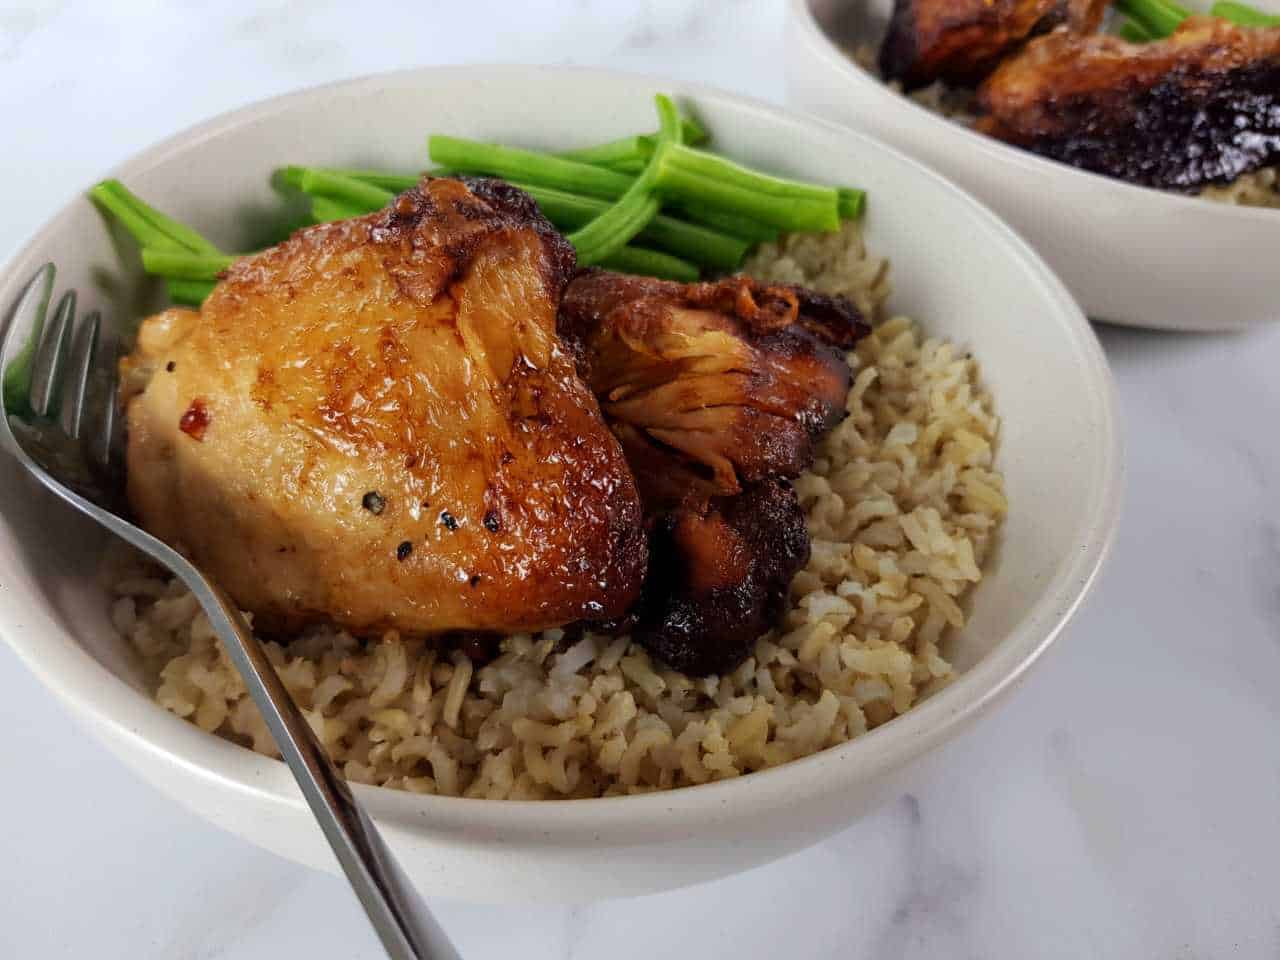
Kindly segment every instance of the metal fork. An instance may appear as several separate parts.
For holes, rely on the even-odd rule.
[[[393,858],[374,825],[328,757],[285,688],[235,604],[182,555],[130,522],[122,512],[117,479],[122,469],[114,385],[114,351],[104,348],[101,318],[96,311],[77,321],[75,291],[64,293],[46,326],[56,268],[51,262],[40,269],[11,308],[6,328],[0,329],[0,369],[4,376],[0,397],[0,441],[43,486],[177,575],[197,598],[230,655],[384,947],[392,960],[456,960],[460,957]]]

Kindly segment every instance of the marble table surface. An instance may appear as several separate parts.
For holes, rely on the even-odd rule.
[[[820,847],[731,879],[671,894],[564,909],[501,909],[440,901],[438,915],[468,958],[635,958],[667,955],[673,943],[687,956],[878,958],[1280,958],[1280,330],[1280,326],[1238,336],[1174,336],[1104,328],[1099,331],[1118,381],[1130,463],[1125,515],[1113,557],[1090,603],[1027,682],[1000,710],[924,767],[913,791]],[[252,2],[10,2],[0,5],[0,176],[6,184],[0,258],[6,260],[49,213],[111,164],[196,120],[261,97],[336,78],[403,66],[471,61],[576,62],[674,74],[781,101],[781,0],[684,0],[422,3]],[[342,881],[282,861],[196,819],[142,783],[78,730],[6,648],[0,647],[0,958],[150,958],[244,960],[272,957],[375,958],[380,952]]]

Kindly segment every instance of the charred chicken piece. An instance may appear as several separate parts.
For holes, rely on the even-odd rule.
[[[700,510],[691,506],[658,514],[650,538],[650,571],[635,617],[633,636],[654,655],[680,671],[693,675],[721,674],[734,668],[752,652],[757,638],[769,630],[783,613],[791,579],[808,561],[811,550],[804,513],[788,480],[769,479],[753,484],[736,496],[714,498]]]
[[[1090,171],[1153,187],[1187,189],[1225,182],[1280,158],[1280,28],[1243,28],[1220,19],[1192,17],[1166,40],[1134,45],[1110,36],[1077,37],[1061,31],[1036,40],[992,74],[979,90],[980,130],[1039,154]]]
[[[896,0],[880,53],[879,68],[885,80],[898,80],[907,91],[941,80],[961,86],[973,86],[996,67],[1000,60],[1035,34],[1064,24],[1073,32],[1090,33],[1097,29],[1107,5],[1107,0]]]
[[[674,668],[696,674],[720,673],[736,666],[780,613],[792,575],[807,561],[809,549],[804,516],[785,478],[796,476],[812,462],[814,443],[843,416],[851,373],[843,355],[868,329],[851,303],[797,288],[761,285],[741,276],[693,286],[589,270],[569,284],[560,311],[560,335],[577,350],[581,374],[598,396],[606,418],[621,441],[640,488],[650,532],[650,567],[641,601],[633,612],[631,628],[636,639]]]
[[[792,287],[766,286],[739,275],[716,283],[684,284],[588,270],[568,285],[560,312],[560,335],[578,351],[581,371],[624,447],[648,509],[739,492],[744,484],[774,476],[795,476],[811,462],[814,441],[842,417],[851,374],[841,351],[851,348],[868,329],[852,303]]]
[[[313,620],[332,620],[362,635],[392,627],[415,633],[530,630],[622,614],[639,595],[648,556],[640,500],[621,448],[555,332],[557,305],[574,265],[573,252],[524,194],[498,181],[427,179],[378,214],[301,230],[284,244],[235,263],[199,311],[170,311],[144,323],[135,354],[124,364],[142,384],[128,400],[128,494],[145,528],[185,550],[268,629],[292,629]]]

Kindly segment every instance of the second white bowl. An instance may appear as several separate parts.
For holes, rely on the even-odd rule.
[[[795,105],[869,133],[926,162],[977,195],[1019,230],[1056,270],[1093,319],[1147,327],[1189,330],[1225,330],[1280,320],[1280,210],[1230,206],[1135,186],[1045,159],[967,129],[894,92],[877,77],[854,63],[848,53],[863,43],[878,49],[893,0],[791,0],[786,42],[788,100]],[[1258,0],[1258,5],[1277,9],[1280,0]]]

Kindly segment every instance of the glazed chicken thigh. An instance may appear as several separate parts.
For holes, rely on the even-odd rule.
[[[1141,185],[1188,190],[1226,181],[1280,159],[1280,28],[1244,27],[1216,18],[1190,17],[1169,38],[1135,45],[1105,34],[1081,37],[1062,31],[1037,39],[1001,65],[979,89],[979,130],[1045,156],[1085,169]]]
[[[1089,33],[1097,29],[1109,0],[896,0],[879,56],[879,68],[884,79],[900,81],[907,91],[940,80],[962,85],[974,84],[996,67],[1003,57],[1019,48],[1029,37],[1061,24],[1074,33]]]
[[[791,580],[810,556],[805,516],[788,481],[811,465],[815,442],[842,417],[852,374],[843,355],[868,329],[851,303],[798,288],[762,285],[739,275],[716,283],[689,285],[588,270],[569,285],[560,312],[561,335],[576,351],[583,376],[599,398],[605,417],[620,438],[641,490],[650,535],[649,576],[629,623],[633,636],[672,668],[699,675],[723,672],[739,664],[781,613]]]
[[[574,265],[574,253],[522,192],[494,180],[427,179],[376,215],[307,228],[274,249],[237,261],[198,311],[170,311],[144,322],[135,354],[126,360],[129,498],[146,529],[183,549],[269,630],[328,619],[361,634],[394,627],[414,633],[537,630],[576,620],[616,617],[633,605],[644,578],[647,550],[637,489],[620,447],[556,333],[556,308]]]

